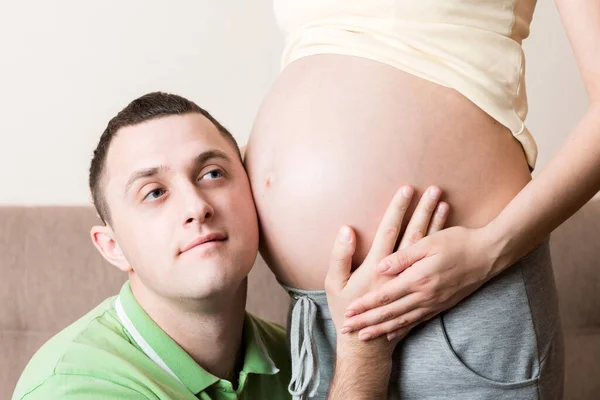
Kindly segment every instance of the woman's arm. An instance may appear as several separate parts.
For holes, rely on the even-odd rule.
[[[385,258],[378,267],[383,274],[398,276],[378,290],[363,297],[349,305],[345,326],[352,331],[362,329],[360,333],[376,337],[404,325],[412,325],[451,307],[473,292],[484,283],[507,268],[531,250],[556,228],[578,210],[600,190],[600,0],[555,0],[581,72],[590,103],[588,111],[550,162],[504,209],[489,225],[478,229],[455,227],[439,232]],[[395,315],[393,320],[385,322],[383,316]]]
[[[494,273],[503,270],[529,251],[546,236],[584,205],[592,196],[600,190],[600,2],[596,0],[555,0],[557,6],[570,41],[590,100],[590,105],[586,114],[551,161],[507,206],[489,226],[492,233],[497,242],[497,261],[494,267]]]

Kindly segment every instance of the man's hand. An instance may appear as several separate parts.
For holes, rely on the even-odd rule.
[[[341,229],[335,243],[325,284],[330,312],[337,331],[337,343],[335,372],[329,395],[329,399],[365,399],[386,398],[387,386],[391,369],[391,355],[396,344],[413,326],[404,326],[394,332],[394,336],[389,340],[385,337],[367,342],[361,341],[355,333],[350,334],[341,329],[347,306],[354,300],[368,292],[380,287],[391,279],[378,273],[375,266],[394,251],[401,229],[403,220],[412,199],[413,191],[411,187],[405,186],[396,193],[381,222],[369,253],[361,266],[352,274],[351,265],[356,246],[356,238],[353,230],[346,226]],[[441,192],[437,187],[431,187],[423,196],[408,225],[400,246],[407,247],[425,235],[442,229],[448,213],[448,204],[438,203]]]

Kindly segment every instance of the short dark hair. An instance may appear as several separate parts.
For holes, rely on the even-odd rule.
[[[152,92],[135,99],[110,120],[106,128],[102,134],[93,155],[89,172],[89,185],[94,205],[101,220],[105,223],[110,223],[110,212],[103,192],[102,181],[108,151],[112,141],[118,132],[122,128],[139,124],[151,120],[173,115],[182,115],[192,113],[199,113],[211,121],[223,136],[233,145],[241,159],[239,147],[235,139],[230,132],[205,110],[186,98],[173,94],[161,92]]]

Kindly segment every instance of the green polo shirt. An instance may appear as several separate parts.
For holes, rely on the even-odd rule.
[[[278,399],[290,399],[287,389],[290,377],[290,362],[284,329],[246,313],[243,330],[244,363],[239,375],[238,387],[234,388],[230,382],[216,377],[202,368],[161,329],[154,322],[144,311],[135,299],[127,282],[122,288],[120,295],[106,300],[93,310],[48,341],[34,356],[25,369],[13,394],[13,400],[58,399]]]

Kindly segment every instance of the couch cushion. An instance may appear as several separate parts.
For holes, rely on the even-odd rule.
[[[565,399],[571,400],[600,399],[600,201],[591,201],[552,233],[551,249],[561,311],[561,316],[565,338],[565,362],[566,366],[565,385]]]

